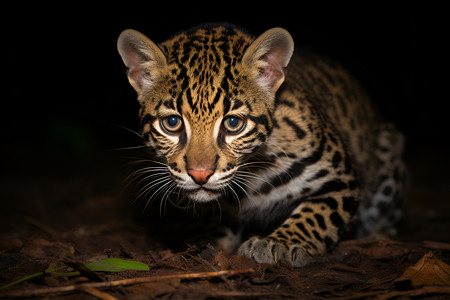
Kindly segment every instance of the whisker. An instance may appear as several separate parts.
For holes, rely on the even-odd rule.
[[[252,181],[248,179],[241,177],[238,175],[234,178],[239,179],[239,183],[240,183],[245,186],[249,188],[250,190],[256,194],[260,194],[253,188],[252,189],[252,184],[251,186]]]
[[[141,198],[142,196],[146,195],[155,187],[162,183],[170,181],[171,179],[170,177],[166,177],[165,179],[164,177],[150,183],[141,189],[141,191],[137,198]],[[146,206],[147,208],[148,203],[148,201]],[[153,196],[149,199],[150,200]]]
[[[157,174],[164,173],[168,172],[167,168],[161,167],[145,167],[147,168],[142,168],[135,171],[128,175],[126,179],[128,180],[129,179],[135,178],[143,175],[150,174]]]
[[[257,180],[263,182],[263,183],[268,185],[274,189],[276,189],[275,186],[261,176],[258,175],[254,173],[240,170],[239,169],[236,173],[236,176],[240,176],[241,179],[244,179],[245,176],[245,178],[250,184],[251,182],[251,180],[246,178],[249,178]]]
[[[238,205],[238,210],[239,208],[239,211],[241,206],[239,197],[237,193],[232,186],[233,185],[229,185],[227,188],[227,190],[230,190],[233,194],[236,201]],[[231,182],[233,183],[233,179]]]
[[[221,223],[222,219],[222,210],[219,199],[214,199],[214,201],[217,205],[219,210],[219,223]]]
[[[161,166],[152,166],[142,167],[134,171],[126,177],[125,181],[132,179],[134,178],[132,177],[138,177],[142,174],[149,173],[152,171],[167,171],[167,164],[160,162],[155,161],[146,159],[140,159],[132,162],[127,163],[126,165],[128,165],[130,169],[131,168],[138,165],[142,163],[148,163],[148,162],[152,163],[156,163],[160,165]]]
[[[254,168],[253,165],[256,165],[256,167],[264,169],[271,170],[271,168],[269,167],[258,165],[259,164],[269,164],[275,167],[279,167],[278,168],[281,166],[277,166],[277,164],[271,162],[259,161],[253,161],[255,162],[250,162],[238,165],[237,168],[246,167],[250,165],[252,165],[253,166],[248,168]],[[282,178],[280,177],[280,173],[286,173],[284,172],[280,172],[276,175],[280,181],[281,182],[283,182]],[[250,173],[256,176],[258,175],[254,172],[248,172]],[[239,168],[237,172],[243,172]],[[288,173],[287,173],[291,178],[292,179],[291,175]],[[272,184],[268,183],[269,184],[273,187],[274,187]]]
[[[176,205],[174,204],[175,207],[179,207],[177,206],[184,200],[183,196],[180,200],[180,197],[182,190],[185,185],[184,182],[181,187],[178,188],[178,191],[176,199]],[[172,204],[174,203],[171,200]]]
[[[238,177],[235,178],[238,179],[239,179],[239,183],[246,187],[253,192],[254,195],[261,195],[261,193],[256,190],[252,187],[252,182],[247,179],[242,178]],[[253,201],[253,200],[248,193],[246,193],[248,201]]]
[[[144,211],[145,211],[150,203],[153,202],[154,197],[158,195],[159,195],[160,191],[169,184],[171,184],[171,179],[170,177],[168,178],[164,178],[160,180],[159,181],[157,184],[153,184],[153,186],[157,185],[158,184],[162,184],[153,194],[147,201],[145,207],[144,206]],[[151,191],[151,189],[147,189],[146,194]],[[160,207],[160,216],[161,214],[161,205]],[[163,184],[161,183],[166,182]]]
[[[245,163],[239,164],[237,166],[238,168],[247,166],[252,165],[256,165],[258,167],[263,167],[258,165],[260,164],[264,164],[273,165],[275,166],[276,164],[272,162],[266,161],[250,161]]]
[[[124,147],[109,149],[109,151],[117,151],[132,150],[144,148],[149,147],[145,145],[140,145],[138,146],[134,146]]]
[[[238,182],[235,177],[234,179],[232,179],[233,184],[239,187],[244,193],[249,201],[251,200],[251,198],[246,189],[239,184],[245,184],[242,182]],[[240,201],[238,203],[239,207],[239,211],[241,208]]]
[[[139,192],[139,195],[136,196],[134,201],[131,203],[133,204],[137,201],[139,200],[139,203],[142,203],[145,199],[150,191],[156,186],[162,182],[159,182],[151,185],[150,184],[145,186],[146,187],[141,188]]]
[[[152,173],[154,173],[151,171],[159,171],[156,173],[167,172],[168,172],[167,168],[163,167],[144,167],[146,168],[142,168],[135,171],[126,177],[127,180],[133,177],[137,177],[143,174]]]
[[[136,165],[140,163],[154,163],[160,165],[162,165],[166,167],[170,166],[166,163],[154,160],[141,158],[137,159],[136,157],[134,158],[138,160],[136,160],[127,164],[132,165]]]
[[[157,173],[153,173],[144,177],[140,180],[138,180],[140,181],[136,183],[139,184],[140,184],[147,180],[151,180],[149,179],[156,177],[165,176],[167,172],[159,172]]]
[[[285,150],[286,149],[284,149],[280,146],[278,144],[267,141],[266,140],[266,144],[279,149],[279,152],[284,154],[284,156],[288,156],[288,155]],[[280,156],[276,155],[277,158],[280,158],[278,157]]]
[[[123,129],[130,132],[139,137],[142,138],[142,134],[139,133],[127,127],[120,125],[116,125],[116,127]]]
[[[142,184],[145,180],[148,180],[155,177],[164,176],[168,175],[168,173],[167,169],[162,169],[157,171],[153,172],[138,170],[127,176],[124,180],[125,183],[126,181],[126,185],[124,186],[124,190],[127,189],[134,181],[138,185]],[[142,177],[138,182],[137,180],[141,177]]]
[[[160,216],[165,215],[167,208],[166,203],[167,205],[168,194],[176,185],[177,184],[173,182],[169,183],[171,182],[164,184],[160,189],[164,187],[165,189],[165,191],[162,197],[161,196],[160,207]],[[164,213],[163,215],[162,209],[164,203]],[[170,185],[168,186],[166,185],[170,183]]]
[[[271,170],[272,167],[276,167],[276,164],[271,162],[261,161],[255,161],[251,162],[248,162],[240,164],[239,163],[236,167],[241,170],[243,169],[252,170],[258,169],[263,170]],[[251,172],[254,173],[255,173],[255,171]]]
[[[178,195],[176,200],[174,203],[174,199],[168,198],[167,197],[167,201],[171,203],[171,205],[175,207],[176,208],[184,210],[188,209],[191,207],[190,204],[191,202],[189,201],[186,205],[182,206],[181,205],[184,200],[185,200],[184,198],[180,199],[179,200],[179,196],[182,190],[179,188],[177,188],[178,192],[177,195]],[[176,183],[175,186],[176,188]]]

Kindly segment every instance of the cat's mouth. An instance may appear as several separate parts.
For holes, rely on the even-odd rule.
[[[202,202],[207,202],[212,201],[218,199],[221,195],[221,194],[220,190],[215,190],[207,188],[201,186],[201,187],[196,188],[191,190],[186,190],[186,195],[191,199],[195,201]]]

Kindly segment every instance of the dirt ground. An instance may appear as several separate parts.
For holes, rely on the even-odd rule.
[[[149,266],[149,271],[98,272],[94,275],[89,272],[82,276],[70,277],[39,276],[0,291],[0,298],[27,296],[57,299],[274,299],[292,298],[297,299],[394,299],[449,299],[449,285],[433,282],[418,286],[398,279],[408,267],[414,265],[430,250],[440,262],[450,263],[450,212],[448,159],[444,150],[416,151],[407,157],[411,172],[410,197],[398,235],[389,239],[344,241],[332,252],[318,257],[313,263],[301,268],[293,268],[284,264],[274,265],[258,264],[238,256],[227,256],[213,248],[183,242],[173,231],[184,233],[192,228],[188,225],[181,230],[179,222],[166,218],[165,222],[148,224],[147,219],[156,217],[151,213],[141,213],[142,205],[133,204],[133,192],[123,193],[120,182],[126,174],[108,160],[68,170],[50,169],[30,173],[20,169],[0,177],[0,286],[45,270],[50,266],[79,265],[110,257],[143,262]],[[180,246],[170,248],[161,242],[163,240]],[[104,286],[108,282],[115,286]],[[197,220],[202,227],[202,220]]]

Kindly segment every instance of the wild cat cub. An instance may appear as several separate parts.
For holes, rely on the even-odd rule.
[[[179,34],[160,44],[156,44],[142,34],[133,30],[125,30],[118,39],[118,50],[128,70],[129,81],[138,94],[143,139],[146,145],[154,150],[156,160],[163,166],[162,176],[166,179],[154,184],[155,189],[167,188],[164,196],[177,195],[197,202],[222,201],[225,196],[238,196],[241,207],[237,220],[238,230],[227,239],[220,240],[219,244],[229,251],[238,246],[238,253],[260,262],[272,263],[285,260],[296,266],[301,266],[310,261],[315,254],[323,253],[337,242],[340,234],[355,215],[361,220],[360,233],[387,231],[400,218],[403,192],[402,136],[382,120],[372,107],[366,93],[350,74],[338,64],[307,52],[294,52],[294,43],[290,34],[282,28],[272,28],[256,38],[231,25],[208,25],[195,28]]]

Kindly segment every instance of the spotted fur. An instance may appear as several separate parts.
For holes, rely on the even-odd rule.
[[[400,217],[403,192],[404,167],[401,159],[402,137],[391,125],[385,123],[373,108],[366,93],[350,74],[338,64],[310,53],[298,51],[293,55],[294,44],[289,32],[280,28],[271,29],[256,38],[233,26],[216,25],[200,27],[181,33],[158,45],[137,31],[125,30],[118,39],[119,52],[128,70],[129,81],[139,95],[142,135],[147,146],[154,150],[156,160],[164,166],[155,172],[166,179],[157,179],[152,186],[157,192],[164,188],[166,197],[176,194],[197,202],[224,201],[223,197],[239,197],[240,209],[236,232],[218,241],[218,245],[230,251],[237,247],[239,253],[260,262],[272,263],[285,260],[296,266],[303,266],[317,254],[324,253],[334,245],[353,219],[360,234],[389,231]]]

